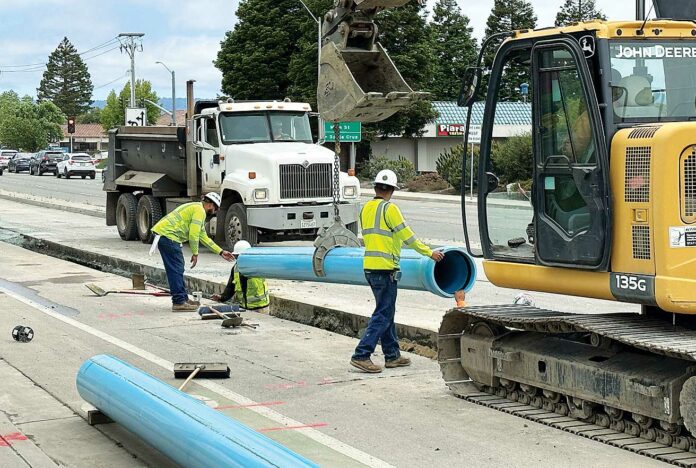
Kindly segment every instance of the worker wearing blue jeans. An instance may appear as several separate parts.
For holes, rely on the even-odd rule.
[[[173,304],[185,304],[188,300],[188,295],[184,281],[184,276],[185,262],[182,250],[182,245],[163,236],[159,239],[158,248],[163,261],[172,298]]]
[[[396,277],[397,271],[383,270],[365,270],[365,276],[371,288],[376,301],[376,307],[370,319],[368,327],[355,350],[352,359],[356,361],[368,361],[380,340],[385,361],[394,362],[400,358],[400,351],[394,318],[396,310],[395,306],[397,295],[397,282]]]

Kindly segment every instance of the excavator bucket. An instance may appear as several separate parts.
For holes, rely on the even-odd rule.
[[[410,105],[413,101],[427,98],[427,93],[414,92],[405,81],[385,50],[377,41],[377,27],[373,20],[375,14],[382,9],[403,6],[409,0],[347,0],[326,15],[328,21],[324,22],[320,73],[317,96],[318,110],[325,121],[358,121],[366,123],[381,121]]]

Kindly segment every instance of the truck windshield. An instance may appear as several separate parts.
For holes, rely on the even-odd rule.
[[[275,112],[231,113],[220,113],[220,127],[223,144],[257,143],[261,142],[284,141],[293,141],[312,142],[311,131],[307,114],[302,112]]]
[[[696,45],[685,41],[617,41],[610,42],[611,82],[615,122],[651,122],[663,120],[687,120],[696,118]]]

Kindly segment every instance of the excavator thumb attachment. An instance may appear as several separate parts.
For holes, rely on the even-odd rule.
[[[323,32],[319,81],[317,94],[318,110],[324,120],[333,122],[358,121],[366,123],[381,121],[410,105],[413,101],[427,98],[427,93],[414,92],[403,78],[386,51],[377,41],[378,31],[373,19],[380,10],[405,5],[409,0],[341,0],[325,17]]]

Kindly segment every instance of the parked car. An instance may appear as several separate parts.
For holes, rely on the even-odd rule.
[[[11,172],[18,173],[24,171],[29,171],[31,159],[32,155],[28,153],[17,153],[10,160],[8,164],[8,171]]]
[[[5,169],[9,168],[8,167],[9,160],[13,158],[18,152],[19,151],[15,150],[3,149],[4,150],[0,150],[0,168]]]
[[[91,179],[95,179],[96,173],[96,169],[91,157],[91,156],[85,153],[69,153],[64,155],[63,159],[57,165],[57,169],[55,173],[57,178],[64,177],[67,179],[74,175],[78,175],[85,179],[88,175]]]
[[[46,172],[56,173],[57,163],[63,160],[65,153],[53,150],[42,150],[31,158],[29,171],[31,175],[41,176]]]

